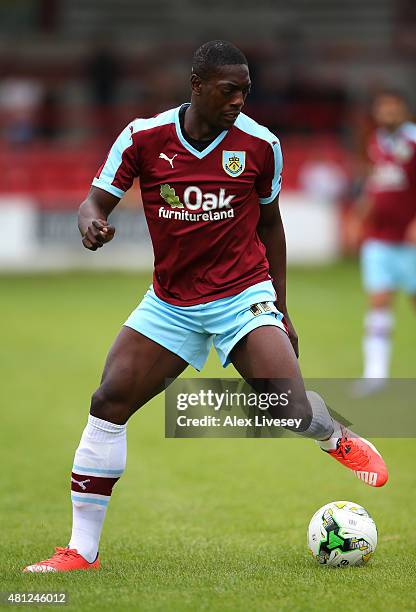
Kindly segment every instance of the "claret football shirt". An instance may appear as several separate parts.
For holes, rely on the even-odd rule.
[[[416,125],[406,122],[393,133],[389,133],[382,129],[376,131],[369,145],[368,154],[372,164],[372,171],[366,186],[373,205],[371,211],[367,229],[367,237],[390,242],[401,242],[405,240],[406,231],[409,225],[416,217]]]
[[[231,128],[222,132],[201,151],[193,147],[184,136],[180,124],[179,107],[162,113],[153,118],[133,120],[119,135],[93,181],[93,185],[121,198],[130,187],[135,177],[139,177],[144,209],[154,251],[154,267],[153,284],[156,295],[167,302],[178,306],[190,306],[237,294],[252,285],[270,278],[265,249],[256,232],[261,205],[271,204],[281,189],[282,156],[279,141],[270,131],[242,113]]]

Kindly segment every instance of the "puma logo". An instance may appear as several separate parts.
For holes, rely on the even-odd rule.
[[[85,491],[87,487],[86,487],[85,483],[87,483],[91,482],[90,479],[88,479],[81,481],[79,481],[75,480],[71,475],[71,482],[75,483],[79,485],[81,489]]]
[[[378,474],[376,472],[360,471],[355,471],[355,473],[359,479],[360,479],[366,483],[373,486],[376,486]]]
[[[170,158],[165,154],[164,153],[160,153],[159,156],[159,158],[167,161],[171,166],[173,170],[173,161],[177,154],[176,154],[171,158]]]

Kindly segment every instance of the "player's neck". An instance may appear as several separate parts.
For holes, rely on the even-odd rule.
[[[392,125],[384,126],[383,128],[387,133],[392,135],[394,134],[404,125],[405,121]]]
[[[186,132],[192,139],[200,141],[211,140],[221,133],[222,130],[214,127],[206,122],[201,116],[195,106],[191,104],[186,110],[184,118],[184,128]]]

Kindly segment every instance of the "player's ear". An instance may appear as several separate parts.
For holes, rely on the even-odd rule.
[[[202,80],[197,74],[193,72],[190,79],[191,85],[192,93],[196,95],[200,95],[201,92]]]

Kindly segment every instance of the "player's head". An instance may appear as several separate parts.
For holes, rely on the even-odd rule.
[[[194,53],[191,78],[192,96],[192,103],[196,106],[201,117],[211,126],[221,129],[227,129],[232,126],[243,106],[251,85],[247,60],[243,53],[229,41],[215,40],[204,44]]]
[[[409,110],[406,99],[400,91],[390,90],[383,90],[376,94],[373,103],[373,117],[378,126],[382,127],[388,130],[395,130],[408,119]]]

